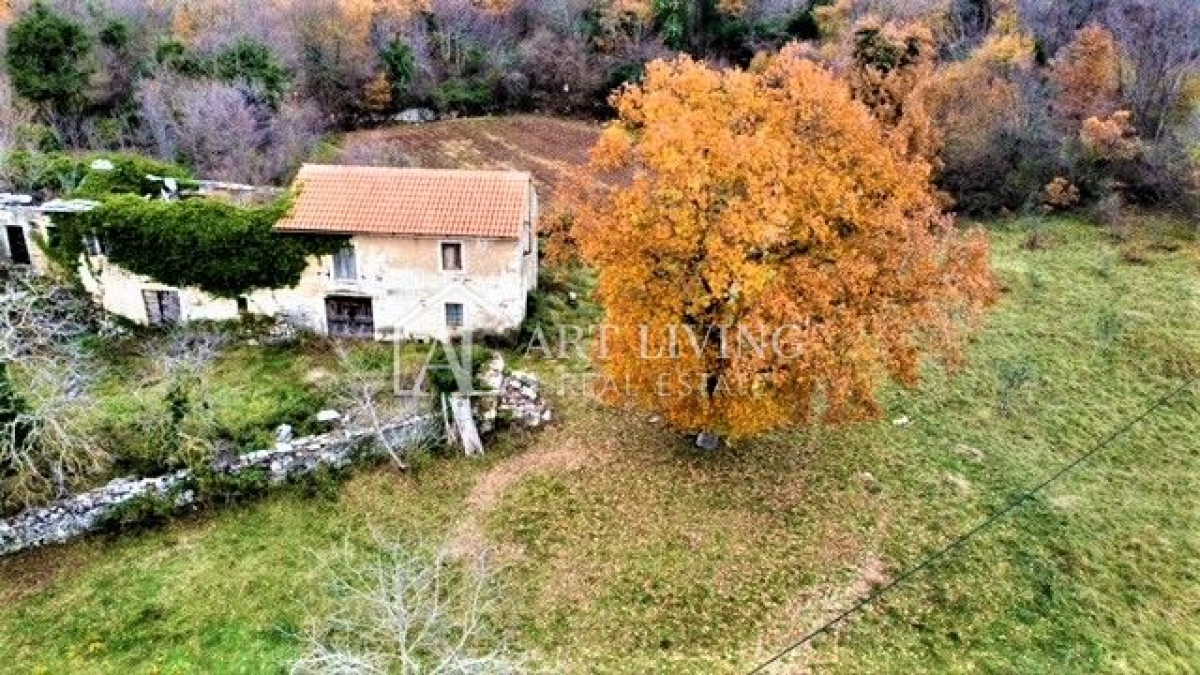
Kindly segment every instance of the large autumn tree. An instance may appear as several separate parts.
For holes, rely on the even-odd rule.
[[[659,413],[681,430],[714,432],[734,439],[816,419],[832,423],[877,415],[876,390],[887,375],[906,385],[916,384],[923,355],[931,352],[956,360],[964,333],[993,295],[985,237],[961,234],[938,206],[925,163],[902,155],[864,106],[853,100],[847,83],[791,48],[748,69],[718,70],[685,57],[651,63],[641,84],[627,87],[613,97],[620,118],[605,130],[571,199],[570,243],[595,270],[608,326],[600,346],[601,392],[613,399]]]

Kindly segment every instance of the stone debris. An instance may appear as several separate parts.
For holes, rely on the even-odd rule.
[[[44,507],[29,509],[11,518],[0,520],[0,556],[32,548],[66,541],[97,529],[107,515],[123,504],[142,496],[165,498],[174,495],[175,508],[183,508],[195,502],[197,496],[188,486],[192,484],[192,471],[183,470],[162,476],[150,478],[118,478],[98,489],[57,501]],[[374,447],[368,441],[376,433],[367,429],[350,432],[341,431],[278,442],[275,447],[229,458],[214,465],[213,471],[234,475],[253,469],[265,470],[270,484],[277,485],[322,467],[343,468]],[[436,432],[437,417],[423,414],[387,427],[380,432],[394,445],[414,447]]]
[[[497,395],[476,396],[474,414],[477,420],[480,433],[489,433],[495,430],[499,419],[504,418],[527,427],[537,427],[552,420],[553,416],[548,406],[540,395],[540,379],[532,373],[517,370],[506,373],[504,357],[496,351],[481,369],[477,377],[478,382],[484,392],[497,392]]]
[[[273,345],[284,344],[293,342],[298,338],[300,333],[299,322],[295,317],[283,316],[270,325],[264,334],[254,338],[256,342],[260,342],[269,345]]]
[[[439,118],[436,112],[427,108],[411,108],[402,111],[392,116],[391,120],[397,122],[407,124],[420,124],[435,121]]]
[[[97,528],[103,517],[115,507],[143,495],[165,496],[191,476],[189,471],[180,471],[168,475],[147,479],[119,478],[96,490],[64,499],[40,508],[29,509],[16,516],[0,521],[0,555],[68,540]],[[194,494],[186,491],[176,496],[176,505],[182,507],[194,501]]]
[[[324,423],[331,423],[340,420],[342,417],[341,413],[335,410],[328,409],[317,412],[316,421]]]
[[[316,384],[330,379],[331,377],[330,373],[323,368],[317,367],[307,371],[304,376],[304,382],[307,384]]]
[[[281,424],[276,430],[276,441],[280,443],[285,443],[291,441],[293,437],[293,429],[291,425],[287,424]]]
[[[552,418],[549,408],[540,395],[540,382],[536,375],[523,371],[511,371],[501,384],[498,408],[499,413],[526,427],[537,427],[545,422],[549,422]]]

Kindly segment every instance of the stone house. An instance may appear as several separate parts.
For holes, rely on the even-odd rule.
[[[501,332],[516,329],[525,318],[527,294],[536,287],[538,272],[537,218],[539,202],[529,173],[348,166],[304,165],[295,180],[293,209],[276,225],[277,231],[297,236],[312,234],[349,236],[348,246],[336,255],[312,259],[296,287],[256,291],[235,299],[215,297],[195,288],[175,288],[132,273],[106,261],[102,242],[89,242],[89,256],[81,268],[83,284],[106,310],[142,324],[155,325],[194,320],[228,320],[248,313],[280,318],[322,333],[389,339],[393,337],[444,338],[466,331]]]

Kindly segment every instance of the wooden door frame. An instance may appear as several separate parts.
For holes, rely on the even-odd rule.
[[[325,324],[327,333],[331,336],[338,337],[359,337],[374,338],[376,327],[374,319],[374,297],[365,295],[339,294],[335,293],[324,296]],[[335,321],[331,312],[331,303],[342,302],[363,305],[367,308],[366,321],[362,320],[362,315]],[[350,330],[335,330],[335,326],[343,325]]]

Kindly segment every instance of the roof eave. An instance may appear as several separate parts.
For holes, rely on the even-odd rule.
[[[430,233],[390,232],[304,228],[292,228],[275,226],[274,231],[283,234],[305,234],[331,236],[368,236],[410,238],[444,239],[449,238],[481,239],[496,240],[520,240],[519,233],[501,235],[497,234],[453,233],[448,232]]]

